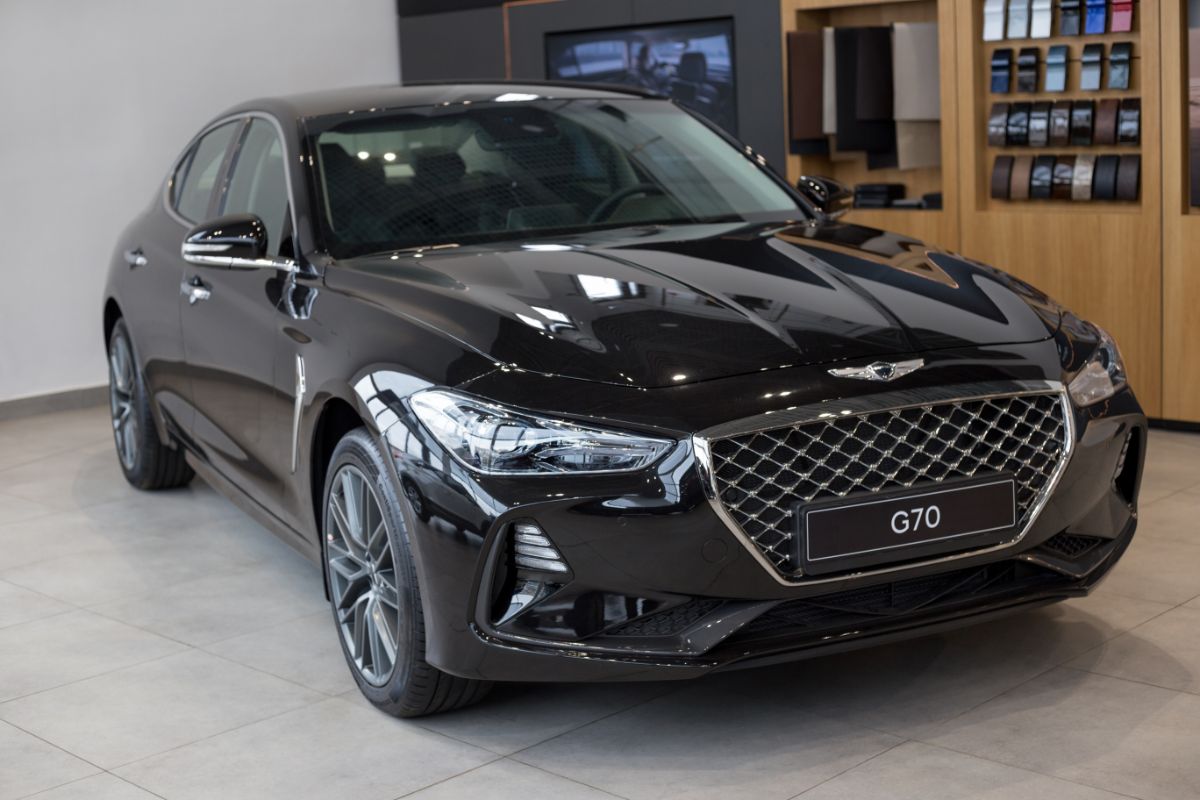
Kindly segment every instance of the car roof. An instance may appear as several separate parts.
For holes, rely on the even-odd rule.
[[[663,98],[662,95],[632,87],[595,84],[525,81],[487,81],[483,82],[425,82],[348,88],[257,99],[240,104],[226,112],[224,116],[249,111],[266,111],[282,119],[298,119],[355,111],[492,101],[504,95],[525,94],[548,99],[611,99],[637,97]]]

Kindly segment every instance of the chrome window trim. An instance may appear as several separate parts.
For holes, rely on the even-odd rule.
[[[1074,409],[1065,385],[1058,381],[1007,381],[924,388],[827,401],[758,415],[713,426],[693,435],[692,444],[707,498],[715,513],[765,571],[783,586],[817,586],[842,582],[849,577],[858,578],[882,576],[1009,550],[1020,544],[1036,523],[1067,469],[1075,450],[1076,435]],[[817,578],[806,577],[802,572],[785,574],[772,564],[719,500],[709,444],[715,439],[816,422],[836,416],[853,416],[884,411],[894,411],[931,405],[1046,394],[1058,394],[1064,417],[1064,452],[1050,480],[1037,498],[1030,512],[1028,522],[1014,539],[992,546],[935,558],[875,569],[866,569]]]

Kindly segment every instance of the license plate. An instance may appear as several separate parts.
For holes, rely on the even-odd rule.
[[[866,496],[824,504],[802,506],[798,509],[800,560],[806,574],[820,574],[919,558],[999,543],[1014,535],[1017,521],[1015,480],[1007,476],[992,476],[985,479],[940,484],[935,487]]]

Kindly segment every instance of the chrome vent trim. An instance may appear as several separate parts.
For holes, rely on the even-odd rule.
[[[780,583],[786,585],[816,585],[843,580],[845,575],[808,578],[790,563],[774,558],[754,541],[720,497],[721,486],[714,467],[713,444],[735,437],[801,427],[845,418],[939,406],[1009,400],[1037,395],[1055,398],[1061,411],[1062,433],[1061,452],[1048,477],[1023,511],[1023,524],[1018,537],[998,545],[903,565],[858,571],[857,575],[881,575],[934,563],[948,562],[1012,548],[1021,542],[1036,522],[1070,462],[1075,443],[1075,423],[1072,406],[1063,383],[1049,381],[1005,381],[890,392],[789,408],[715,426],[693,435],[693,446],[711,506],[757,561]]]

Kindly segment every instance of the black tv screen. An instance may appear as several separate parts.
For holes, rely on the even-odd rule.
[[[547,78],[553,80],[623,84],[652,90],[674,98],[683,105],[698,112],[731,133],[737,133],[735,78],[733,54],[733,20],[725,19],[672,23],[647,26],[548,34],[546,40]]]

